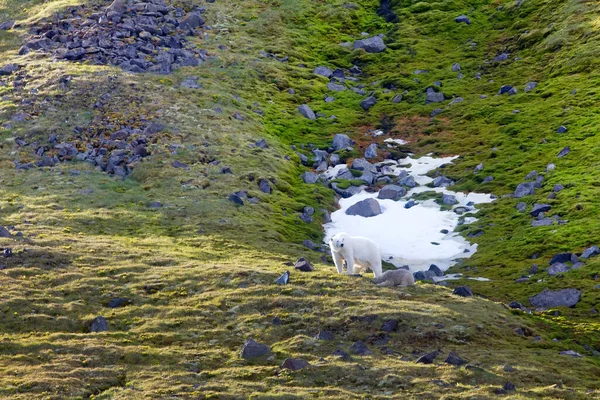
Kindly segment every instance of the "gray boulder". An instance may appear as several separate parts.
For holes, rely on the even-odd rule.
[[[308,184],[313,184],[317,182],[319,178],[319,177],[316,173],[307,171],[302,174],[301,177],[304,182]]]
[[[454,19],[456,23],[464,23],[468,25],[472,24],[471,23],[470,19],[465,15],[464,14],[459,16]]]
[[[586,259],[587,259],[593,256],[600,254],[600,248],[597,246],[593,246],[588,248],[582,253],[581,258]]]
[[[564,253],[558,253],[554,255],[549,264],[551,265],[555,263],[564,263],[569,262],[574,263],[578,262],[578,258],[575,254],[567,252],[562,252]]]
[[[0,30],[8,30],[12,29],[16,21],[14,20],[10,20],[2,23],[0,23]]]
[[[398,184],[401,185],[406,186],[410,188],[413,188],[417,186],[417,184],[414,178],[415,177],[408,175],[410,176],[407,176],[398,181]]]
[[[370,96],[363,100],[362,100],[360,104],[363,109],[367,111],[368,110],[376,104],[377,102],[376,98],[374,96]]]
[[[335,134],[333,140],[332,146],[335,152],[336,151],[337,151],[350,147],[356,143],[346,135],[344,134]]]
[[[108,323],[104,317],[100,316],[97,316],[92,322],[90,328],[90,332],[95,333],[108,331]]]
[[[527,204],[523,202],[519,202],[516,206],[516,208],[519,212],[524,213],[526,211],[527,205]]]
[[[288,358],[281,364],[280,368],[284,369],[288,369],[294,371],[300,370],[310,366],[309,362],[303,359],[300,359]]]
[[[386,185],[379,191],[377,199],[390,199],[395,201],[399,199],[403,196],[406,195],[407,191],[404,187],[396,185]]]
[[[300,113],[306,118],[310,119],[311,120],[316,120],[316,116],[312,109],[307,105],[306,104],[302,104],[297,108]]]
[[[260,179],[258,182],[259,189],[264,193],[269,194],[271,194],[272,189],[270,184],[269,183],[266,179]]]
[[[431,87],[426,90],[426,104],[443,102],[445,100],[444,95],[442,92],[437,92],[432,88]]]
[[[3,76],[10,75],[15,72],[18,71],[19,67],[18,65],[14,64],[8,64],[0,68],[0,76]]]
[[[333,182],[335,183],[331,183],[331,186],[334,191],[339,195],[344,198],[348,198],[352,196],[361,192],[364,188],[364,186],[356,187],[358,186],[351,186],[347,188],[340,188],[337,183]]]
[[[364,171],[368,171],[372,173],[376,173],[377,171],[376,167],[365,159],[361,158],[362,159],[354,159],[353,163],[352,164],[352,169]]]
[[[333,75],[333,71],[330,69],[326,67],[322,66],[319,66],[315,68],[313,72],[317,75],[323,76],[327,78],[329,78]]]
[[[539,214],[543,212],[544,213],[550,210],[551,208],[551,206],[547,204],[536,204],[538,203],[534,204],[532,211],[531,210],[530,215],[534,217],[538,217]]]
[[[399,94],[393,97],[395,98],[392,99],[392,103],[400,103],[401,99],[402,101],[403,95],[401,94]]]
[[[503,85],[500,89],[498,93],[499,95],[506,94],[513,95],[517,94],[518,90],[512,86],[510,85]]]
[[[471,290],[468,286],[462,286],[455,288],[453,292],[455,294],[462,297],[471,297],[473,296],[473,292]]]
[[[528,82],[525,87],[524,92],[528,92],[534,90],[537,85],[537,82]]]
[[[567,146],[561,150],[557,156],[559,158],[561,158],[565,156],[570,153],[571,150],[569,146]]]
[[[377,144],[375,143],[371,143],[367,148],[365,152],[365,158],[369,159],[370,158],[376,158],[377,156]]]
[[[525,182],[518,185],[514,193],[514,197],[517,198],[521,198],[526,196],[529,195],[535,194],[535,190],[534,183],[532,182]]]
[[[359,49],[363,49],[369,53],[376,53],[383,52],[387,48],[383,41],[382,37],[377,36],[369,38],[355,41],[353,46],[355,50]]]
[[[461,71],[461,67],[459,63],[456,63],[452,65],[452,70],[453,72],[457,72]]]
[[[179,23],[179,28],[184,30],[189,29],[194,29],[204,25],[205,21],[204,20],[199,13],[195,12],[189,12]]]
[[[334,82],[329,82],[327,85],[328,90],[335,92],[339,92],[347,90],[345,85],[337,84]]]
[[[267,355],[271,352],[270,348],[266,345],[261,344],[256,342],[252,339],[250,339],[243,345],[241,353],[241,357],[245,359],[250,359],[262,357]]]
[[[567,272],[570,270],[569,266],[563,263],[558,262],[553,264],[552,264],[548,270],[548,272],[549,276],[553,276],[557,275],[561,273]]]
[[[443,194],[442,199],[442,203],[446,205],[454,205],[458,203],[458,202],[455,196],[453,195]]]
[[[445,187],[453,185],[454,183],[453,181],[445,176],[439,176],[433,179],[433,186],[436,187]]]
[[[544,308],[564,306],[567,307],[573,307],[581,300],[581,291],[577,289],[571,288],[569,289],[565,289],[554,291],[546,289],[540,293],[529,298],[531,304],[536,307]]]
[[[563,125],[564,126],[559,126],[556,131],[558,133],[563,133],[567,131],[569,129]]]
[[[383,212],[382,211],[378,201],[372,198],[369,198],[364,200],[360,201],[347,209],[345,213],[348,215],[356,215],[364,217],[371,217],[379,215]]]

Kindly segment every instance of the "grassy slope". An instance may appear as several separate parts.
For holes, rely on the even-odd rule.
[[[521,397],[581,397],[589,389],[597,389],[598,359],[557,357],[558,350],[573,349],[586,354],[580,344],[598,344],[597,324],[588,313],[598,300],[592,277],[599,263],[592,260],[581,270],[538,283],[514,284],[513,280],[530,268],[529,255],[539,251],[541,265],[559,250],[582,250],[600,237],[593,213],[597,206],[594,190],[594,44],[598,27],[593,3],[529,1],[517,8],[512,3],[465,2],[405,3],[395,8],[402,22],[394,26],[375,16],[376,1],[356,1],[357,9],[342,7],[343,2],[243,1],[209,4],[210,39],[197,41],[220,58],[197,68],[185,68],[170,76],[127,75],[116,69],[73,64],[53,64],[38,56],[16,57],[19,32],[0,32],[2,58],[17,60],[26,67],[28,87],[40,90],[36,97],[0,86],[0,120],[14,115],[22,98],[34,98],[30,122],[2,131],[2,222],[24,232],[26,239],[2,241],[15,249],[16,256],[5,261],[0,323],[2,327],[0,397],[192,398],[203,397],[239,398],[266,391],[271,397],[395,398],[401,393],[408,397],[488,397],[507,380],[516,383]],[[359,131],[378,126],[383,115],[394,116],[397,136],[411,140],[412,151],[463,155],[449,172],[461,189],[510,193],[531,169],[542,171],[550,160],[558,165],[534,200],[542,201],[554,183],[572,184],[553,201],[553,208],[571,223],[554,228],[530,228],[528,217],[515,212],[513,199],[501,199],[484,209],[472,229],[483,228],[479,252],[465,264],[493,283],[468,282],[477,292],[501,301],[520,300],[546,287],[582,287],[583,302],[559,316],[516,316],[487,300],[455,298],[447,289],[423,285],[407,290],[377,290],[366,279],[338,278],[331,267],[317,262],[317,273],[293,276],[292,285],[283,288],[271,284],[288,262],[303,254],[316,263],[319,253],[309,254],[293,242],[320,238],[320,212],[312,225],[300,222],[296,213],[305,205],[333,209],[333,195],[323,187],[300,184],[298,159],[288,144],[327,144],[334,133],[346,132],[361,140]],[[155,118],[167,124],[170,133],[152,145],[153,156],[136,169],[132,180],[117,181],[83,164],[73,163],[46,170],[24,172],[12,170],[12,159],[32,157],[17,152],[13,138],[44,139],[51,131],[66,139],[74,126],[89,122],[94,126]],[[323,103],[326,81],[311,75],[315,65],[348,67],[358,61],[380,102],[367,113],[358,108],[361,97],[347,91],[336,95],[336,103]],[[374,345],[375,355],[344,363],[329,354],[378,332],[383,319],[400,318],[401,328],[386,345],[400,354],[386,356]],[[438,78],[444,82],[443,92],[466,100],[448,109],[432,124],[426,116],[436,106],[424,106],[424,88]],[[454,350],[485,372],[403,361],[435,349]],[[377,55],[352,52],[337,45],[363,32],[386,33],[389,50]],[[63,2],[36,5],[0,2],[0,16],[11,13],[24,21],[47,15]],[[250,364],[239,359],[239,349],[248,336],[273,346],[274,358]],[[228,192],[246,188],[263,202],[238,209],[225,200]],[[297,105],[308,102],[315,111],[338,115],[337,121],[307,121],[294,112]],[[316,366],[304,372],[288,373],[276,368],[287,356],[304,357]],[[96,315],[105,315],[112,327],[107,334],[85,334],[87,325]],[[390,82],[407,94],[401,104],[392,106],[381,85]],[[523,60],[499,65],[483,63],[505,48]],[[204,88],[197,92],[176,88],[185,75],[198,75]],[[115,295],[131,298],[134,304],[113,311],[102,306]],[[256,178],[275,178],[275,193],[269,196],[257,191]],[[317,342],[310,337],[325,327],[337,333],[335,343]],[[516,84],[520,94],[509,98],[493,96],[502,84]],[[235,175],[223,175],[207,162],[215,158],[232,167]],[[289,64],[260,58],[261,49],[290,57]],[[512,329],[525,326],[544,339],[539,342],[515,334]],[[380,314],[372,324],[351,322],[352,315]],[[464,12],[472,16],[472,26],[454,24],[453,18]],[[247,146],[264,136],[272,147],[264,151]],[[65,73],[74,77],[66,93],[56,83]],[[101,110],[91,107],[105,92],[113,95]],[[459,81],[449,67],[459,61],[466,76]],[[574,152],[557,162],[554,155],[567,144]],[[192,166],[189,172],[169,167],[176,159]],[[521,93],[529,80],[541,82],[535,92]],[[478,162],[485,162],[484,176],[471,174]],[[168,205],[158,210],[146,207],[153,200]],[[570,127],[565,135],[553,133],[561,123]],[[430,70],[415,83],[414,69]],[[479,183],[489,173],[497,178],[490,184]],[[237,110],[247,117],[244,122],[231,118]],[[252,113],[256,101],[266,117]],[[514,365],[518,372],[505,373],[504,364]],[[280,327],[270,323],[275,316],[284,321]],[[294,97],[285,92],[290,86],[298,92]],[[185,146],[173,155],[172,144]],[[83,171],[71,177],[70,169]],[[472,79],[480,71],[484,79]]]

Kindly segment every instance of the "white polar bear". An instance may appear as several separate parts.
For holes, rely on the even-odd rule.
[[[414,276],[409,270],[401,269],[396,270],[390,270],[386,271],[381,275],[373,279],[373,283],[377,284],[377,286],[387,287],[396,286],[411,286],[415,284]]]
[[[343,274],[343,265],[345,260],[347,266],[347,270],[346,274],[351,275],[370,268],[376,277],[382,275],[382,265],[380,253],[377,245],[372,240],[361,237],[352,237],[345,233],[338,233],[331,238],[329,244],[335,265],[339,274]]]

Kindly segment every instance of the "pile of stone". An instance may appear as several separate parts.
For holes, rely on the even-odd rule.
[[[58,59],[74,61],[86,61],[98,65],[114,65],[131,72],[151,72],[164,74],[183,66],[197,66],[207,58],[205,51],[196,48],[184,38],[188,35],[195,35],[205,22],[201,15],[205,9],[197,8],[187,13],[182,9],[167,5],[164,0],[114,0],[110,7],[102,8],[98,6],[72,7],[61,17],[52,22],[35,26],[29,31],[32,35],[27,38],[19,53],[23,55],[35,50],[52,54]]]

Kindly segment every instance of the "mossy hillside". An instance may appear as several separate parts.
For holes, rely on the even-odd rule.
[[[477,3],[478,27],[455,25],[453,14],[467,12],[470,5],[454,2],[417,14],[395,9],[406,21],[396,27],[375,16],[376,1],[357,2],[357,10],[343,8],[341,3],[245,2],[215,4],[206,18],[215,24],[210,39],[197,41],[220,59],[167,76],[128,75],[112,68],[60,63],[60,72],[75,75],[66,95],[28,123],[3,131],[3,222],[25,232],[26,240],[5,242],[15,249],[16,256],[6,260],[4,328],[5,397],[29,398],[33,395],[58,398],[95,395],[99,398],[200,397],[237,398],[247,396],[295,397],[396,398],[400,388],[407,397],[488,397],[507,380],[516,383],[521,397],[584,397],[586,389],[597,389],[598,362],[581,345],[595,343],[592,336],[571,334],[594,329],[585,318],[571,318],[582,309],[562,310],[564,316],[512,316],[497,304],[479,299],[458,299],[446,289],[425,285],[399,292],[374,288],[366,279],[344,278],[339,283],[332,267],[316,262],[321,254],[303,251],[295,243],[320,236],[319,218],[307,226],[294,215],[305,205],[332,207],[332,193],[317,185],[303,185],[298,176],[303,170],[289,144],[327,146],[334,133],[361,131],[378,125],[384,113],[399,123],[394,134],[411,140],[413,151],[463,155],[447,174],[460,180],[458,188],[510,192],[529,170],[528,161],[540,172],[551,155],[529,154],[519,148],[536,149],[538,128],[519,138],[528,121],[510,118],[517,136],[508,138],[497,130],[517,101],[545,112],[558,104],[556,96],[539,95],[542,85],[532,93],[492,99],[503,78],[524,85],[533,62],[520,71],[512,64],[490,70],[497,83],[489,84],[466,77],[455,81],[448,67],[457,60],[466,68],[476,68],[475,55],[470,66],[460,58],[473,51],[462,44],[469,37],[499,49],[515,14],[499,14],[496,26],[485,19],[496,12],[497,4]],[[10,169],[17,136],[40,140],[53,130],[68,138],[75,125],[91,121],[103,111],[90,112],[94,94],[109,89],[116,99],[106,109],[113,120],[154,118],[167,124],[167,133],[152,146],[152,157],[138,166],[131,178],[121,182],[83,164],[70,163],[48,170],[22,172]],[[479,238],[480,250],[469,262],[479,275],[493,276],[493,285],[468,281],[476,291],[498,299],[525,298],[533,290],[510,285],[518,263],[523,269],[534,243],[499,248],[493,239],[519,230],[518,221],[498,223],[514,213],[515,200],[501,199],[478,214],[485,234]],[[373,85],[380,102],[367,113],[358,107],[361,97],[345,91],[330,104],[322,102],[326,82],[310,73],[315,65],[348,66],[359,60],[369,83],[397,78],[410,91],[399,105],[386,104],[383,87]],[[385,357],[375,345],[375,355],[346,363],[329,356],[338,346],[348,351],[352,342],[379,333],[380,324],[388,317],[401,319],[401,332],[392,334],[387,346],[400,354]],[[343,42],[364,31],[386,30],[393,42],[386,54],[370,55],[338,47],[335,32]],[[424,106],[426,77],[444,80],[443,93],[460,95],[466,100],[449,109],[431,125],[426,117],[435,106]],[[446,352],[452,349],[487,372],[415,364],[408,360],[439,347]],[[59,72],[45,57],[18,58],[46,97],[58,93],[54,83]],[[273,347],[274,358],[250,364],[239,359],[239,349],[248,336]],[[300,254],[316,263],[317,273],[307,275],[292,272],[291,286],[277,287],[272,282]],[[284,373],[275,367],[287,356],[304,357],[316,366],[306,372]],[[225,200],[230,191],[243,189],[261,198],[261,204],[238,208]],[[337,115],[337,120],[306,121],[294,110],[306,101],[315,110]],[[87,324],[100,313],[110,321],[109,334],[87,335]],[[471,171],[482,160],[497,179],[484,187]],[[485,261],[505,256],[497,249],[513,251],[515,262],[500,268],[484,269]],[[177,88],[184,76],[197,75],[204,87],[199,92]],[[312,336],[323,328],[336,330],[335,344],[316,344]],[[276,179],[274,194],[265,196],[257,190],[256,178]],[[134,304],[118,309],[103,308],[115,296],[129,297]],[[288,63],[259,58],[261,49],[292,57]],[[233,168],[234,176],[222,175],[208,162],[214,158]],[[14,114],[20,98],[2,103],[2,119]],[[351,322],[352,315],[380,314],[371,325]],[[526,326],[527,332],[544,338],[540,343],[518,335],[512,329]],[[573,349],[587,356],[582,360],[557,355],[559,350]],[[410,74],[416,68],[432,70],[418,85]],[[265,136],[271,147],[265,151],[247,146]],[[488,93],[491,106],[480,113],[479,93]],[[169,167],[175,159],[190,164],[190,171]],[[548,22],[528,13],[523,19],[539,26]],[[256,101],[265,113],[264,119],[252,112]],[[155,200],[166,205],[158,210],[146,207]],[[515,365],[517,374],[503,371],[504,364]],[[236,111],[246,116],[245,122],[231,118]],[[481,28],[506,28],[492,35]],[[294,87],[300,95],[287,95],[286,87]],[[282,319],[282,326],[271,325],[274,316]],[[14,58],[17,43],[5,55]],[[70,176],[69,169],[79,169],[83,174]],[[492,146],[501,148],[492,160]],[[489,55],[482,45],[474,51]],[[173,154],[172,144],[184,145]],[[547,10],[549,20],[559,16]],[[581,77],[581,88],[590,83]]]

